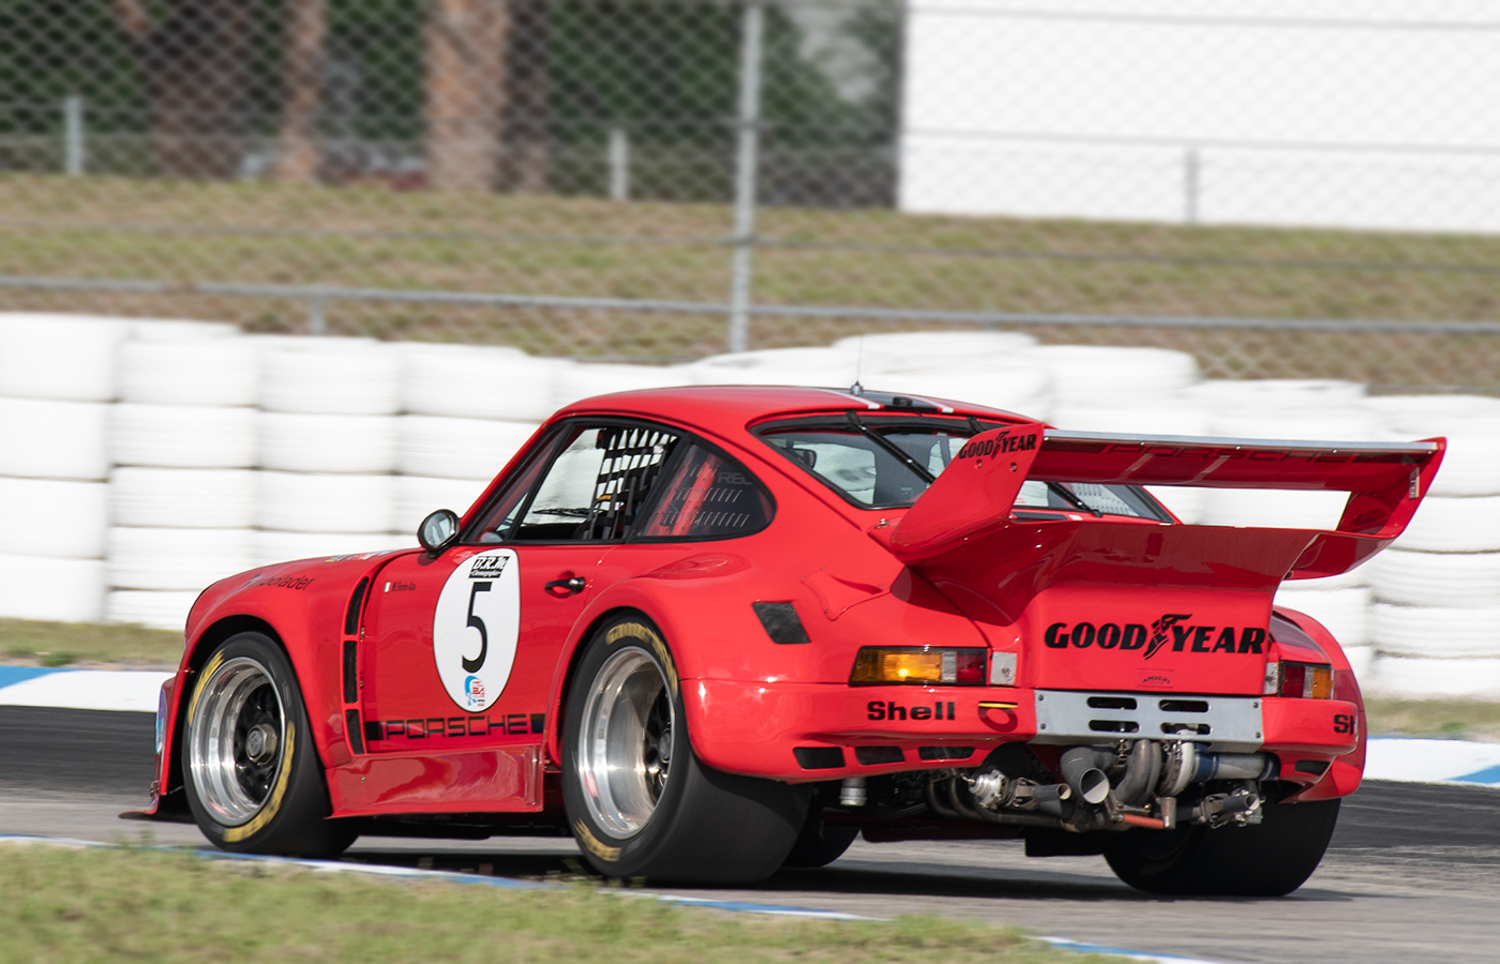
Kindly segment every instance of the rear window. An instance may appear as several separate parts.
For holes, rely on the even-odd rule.
[[[806,420],[773,423],[756,430],[763,441],[856,506],[864,508],[891,508],[910,506],[947,467],[970,437],[1001,425],[965,419],[852,417],[843,421]],[[1169,518],[1153,499],[1136,486],[1028,480],[1024,483],[1015,503],[1015,510],[1080,512],[1161,520]]]

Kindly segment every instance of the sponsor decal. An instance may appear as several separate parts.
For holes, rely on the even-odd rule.
[[[1337,734],[1354,734],[1356,723],[1354,715],[1348,714],[1335,714],[1333,726],[1333,731]]]
[[[1174,685],[1173,670],[1164,668],[1142,669],[1137,672],[1137,687],[1144,689],[1172,689]]]
[[[1067,623],[1060,622],[1050,625],[1043,634],[1046,647],[1057,649],[1075,648],[1086,649],[1096,645],[1103,650],[1119,649],[1129,651],[1145,648],[1143,658],[1150,659],[1169,645],[1172,652],[1247,654],[1262,654],[1268,631],[1263,628],[1186,624],[1192,614],[1163,614],[1147,628],[1144,624],[1108,622],[1096,625],[1090,622]]]
[[[315,581],[315,577],[305,576],[285,576],[265,574],[251,579],[243,588],[247,589],[260,587],[279,588],[295,590],[305,590]]]
[[[366,740],[405,740],[444,739],[487,736],[494,734],[514,736],[542,734],[545,730],[545,715],[541,713],[512,713],[500,715],[438,717],[369,721],[365,723]]]
[[[892,701],[876,701],[867,702],[867,718],[871,721],[894,721],[954,720],[955,702],[935,702],[932,706],[918,705],[909,707],[897,704]]]
[[[418,590],[418,586],[415,582],[389,581],[384,584],[384,592],[409,592]]]
[[[433,655],[438,674],[448,695],[458,707],[477,714],[491,707],[504,689],[512,670],[519,632],[519,574],[516,553],[510,549],[492,549],[470,557],[459,564],[444,582],[434,614],[433,633]]]
[[[990,455],[1032,450],[1037,448],[1037,436],[1035,433],[1011,435],[1008,431],[992,437],[972,440],[964,445],[958,454],[957,458],[977,458]]]

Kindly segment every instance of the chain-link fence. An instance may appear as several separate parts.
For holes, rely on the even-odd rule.
[[[1214,0],[569,0],[2,0],[0,25],[0,306],[234,319],[248,328],[508,342],[539,352],[648,360],[687,357],[730,348],[819,343],[861,330],[984,325],[1018,327],[1050,340],[1165,345],[1193,350],[1210,374],[1353,377],[1380,386],[1500,388],[1500,114],[1493,110],[1500,14],[1484,5],[1407,0],[1248,0],[1230,9]]]

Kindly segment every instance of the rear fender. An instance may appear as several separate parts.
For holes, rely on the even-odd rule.
[[[1276,605],[1275,614],[1290,622],[1325,654],[1333,669],[1333,699],[1351,702],[1357,707],[1355,725],[1357,739],[1355,749],[1334,759],[1320,780],[1288,798],[1286,802],[1300,802],[1331,799],[1349,795],[1359,788],[1363,778],[1368,738],[1366,714],[1361,691],[1351,666],[1340,644],[1322,624],[1306,614]],[[1277,620],[1272,620],[1273,635],[1277,630]]]

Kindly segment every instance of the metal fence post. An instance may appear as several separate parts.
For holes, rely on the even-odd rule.
[[[1184,220],[1187,225],[1196,225],[1199,221],[1201,165],[1199,149],[1195,146],[1186,149],[1184,157],[1184,180],[1185,202]]]
[[[739,352],[747,349],[753,265],[758,149],[763,63],[764,12],[761,0],[745,0],[743,7],[734,222],[728,351]]]
[[[630,193],[630,157],[628,132],[623,127],[611,127],[608,133],[608,144],[607,151],[609,175],[609,196],[612,201],[628,201]]]
[[[81,177],[84,173],[86,165],[86,152],[84,118],[84,101],[80,95],[72,94],[65,98],[63,103],[64,127],[64,172],[69,177]]]

